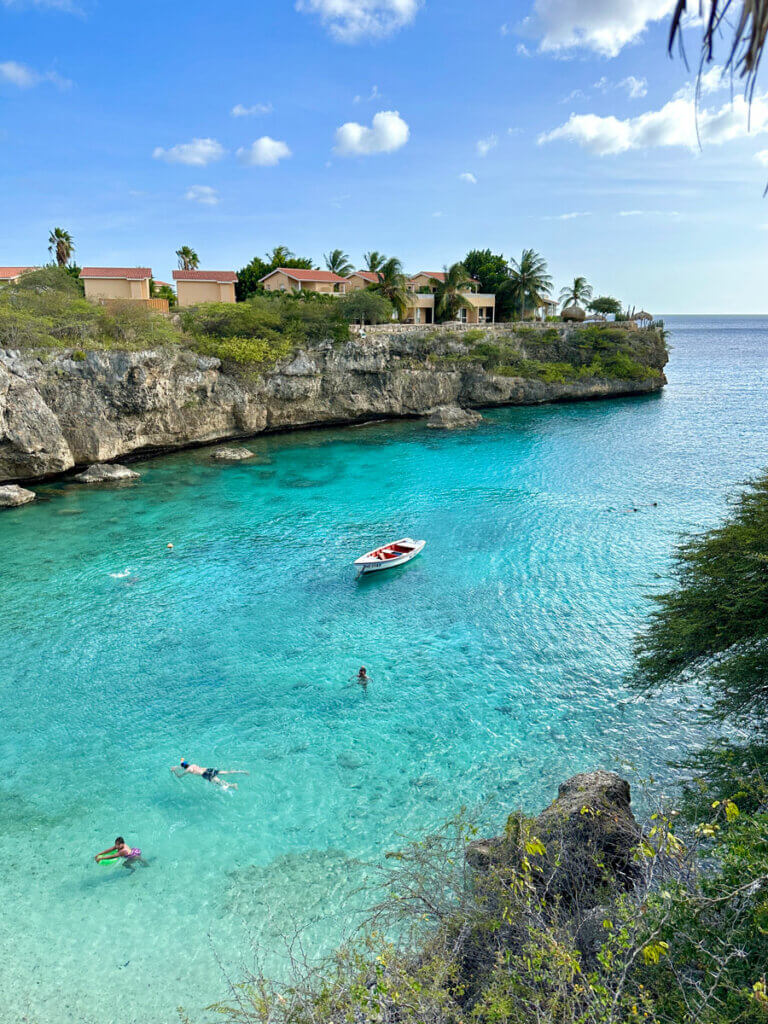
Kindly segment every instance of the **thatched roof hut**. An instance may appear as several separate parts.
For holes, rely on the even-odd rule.
[[[564,308],[561,314],[562,321],[583,322],[586,318],[586,314],[584,310],[577,305],[571,305],[565,308]]]
[[[653,316],[649,313],[643,310],[641,310],[633,315],[632,319],[636,321],[653,321]]]

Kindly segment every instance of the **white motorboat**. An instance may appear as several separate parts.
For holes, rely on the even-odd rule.
[[[362,574],[379,571],[404,564],[418,555],[426,544],[426,540],[414,540],[410,538],[404,538],[373,550],[357,559],[354,564]]]

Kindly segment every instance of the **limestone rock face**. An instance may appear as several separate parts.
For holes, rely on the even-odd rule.
[[[247,373],[181,347],[142,351],[91,351],[76,361],[65,350],[38,357],[34,353],[0,349],[0,483],[46,478],[80,465],[108,462],[129,454],[141,454],[249,437],[264,432],[307,426],[354,423],[379,418],[423,416],[443,407],[473,408],[638,394],[658,390],[664,385],[663,375],[639,381],[582,379],[559,383],[494,374],[467,358],[468,350],[460,334],[433,328],[420,332],[376,334],[335,345],[330,341],[318,341],[259,373]],[[574,329],[562,324],[542,347],[531,334],[513,341],[523,358],[582,362],[592,357],[568,333]],[[663,341],[647,332],[635,332],[638,360],[661,370],[667,360]],[[459,364],[451,364],[452,357],[463,357]]]
[[[17,507],[31,502],[35,500],[36,496],[33,492],[17,485],[0,486],[0,509]]]
[[[90,466],[84,471],[76,475],[73,479],[80,483],[87,484],[96,484],[127,481],[139,479],[141,475],[120,464],[107,464],[99,463]]]
[[[212,455],[212,459],[219,461],[226,461],[235,462],[253,458],[253,454],[250,450],[243,447],[235,446],[225,446],[215,450]]]
[[[482,415],[472,410],[464,409],[457,405],[439,407],[432,412],[427,421],[428,428],[449,430],[463,428],[475,425],[482,421]]]

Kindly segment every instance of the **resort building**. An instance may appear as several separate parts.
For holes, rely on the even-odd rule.
[[[173,278],[176,283],[178,302],[179,307],[186,307],[208,302],[235,303],[235,285],[238,279],[235,272],[229,271],[177,270],[173,272]]]
[[[431,324],[435,322],[435,294],[439,285],[445,281],[445,272],[421,272],[408,280],[407,286],[408,296],[408,305],[405,320],[417,324]],[[495,322],[495,294],[477,292],[479,283],[473,279],[473,287],[463,292],[467,305],[458,309],[457,318],[459,322],[470,324],[486,324]]]
[[[260,282],[267,291],[303,291],[334,295],[346,294],[348,289],[348,279],[329,271],[296,269],[292,268],[278,268],[263,277]]]
[[[557,316],[559,305],[558,301],[547,296],[542,296],[540,304],[535,311],[535,315],[541,319],[545,319],[550,316]]]
[[[364,271],[360,270],[353,273],[346,278],[347,284],[347,291],[350,292],[361,290],[373,284],[379,283],[379,277],[378,273],[370,271]]]
[[[26,272],[38,269],[38,267],[0,267],[0,286],[7,284],[13,284],[17,283],[21,276]]]
[[[163,300],[151,300],[150,291],[151,268],[124,268],[84,267],[81,272],[80,277],[84,284],[86,298],[97,302],[131,300],[142,301],[148,304]]]

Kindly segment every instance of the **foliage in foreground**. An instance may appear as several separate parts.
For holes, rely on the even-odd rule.
[[[703,718],[725,730],[721,738],[685,761],[695,778],[688,791],[692,800],[700,789],[710,798],[737,793],[752,806],[759,806],[768,797],[768,475],[762,475],[737,496],[727,521],[701,536],[689,538],[679,548],[673,568],[673,589],[654,598],[655,606],[648,629],[638,642],[636,683],[639,687],[654,689],[669,685],[689,685],[694,680],[707,690],[711,703],[700,712]]]
[[[442,831],[391,856],[396,866],[381,873],[382,897],[357,943],[343,948],[327,963],[311,965],[293,943],[287,949],[291,977],[281,984],[259,973],[233,988],[230,999],[209,1009],[232,1024],[597,1024],[691,1024],[764,1024],[768,1010],[765,970],[768,959],[768,815],[743,816],[731,801],[713,806],[708,820],[686,836],[676,834],[674,814],[654,813],[635,851],[639,884],[628,894],[612,886],[609,877],[590,903],[577,888],[553,894],[554,859],[535,832],[535,823],[517,814],[509,818],[505,839],[514,855],[484,874],[469,869],[463,852],[477,831],[460,818]]]

